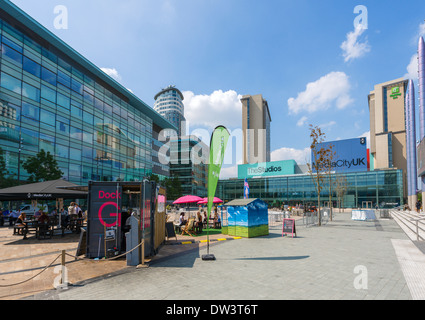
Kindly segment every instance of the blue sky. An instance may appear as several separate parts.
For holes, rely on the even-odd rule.
[[[406,76],[408,67],[417,49],[418,36],[425,33],[425,1],[340,1],[226,0],[60,0],[13,0],[14,3],[92,62],[107,72],[149,105],[153,107],[155,94],[170,84],[176,85],[185,95],[185,108],[191,134],[197,127],[209,130],[216,125],[223,124],[233,131],[241,127],[240,95],[261,93],[268,102],[272,118],[271,133],[273,160],[295,159],[301,162],[306,159],[306,148],[310,147],[308,124],[321,125],[329,140],[346,139],[360,136],[369,131],[368,95],[375,84]],[[361,13],[354,13],[354,8],[362,4],[367,10],[367,29],[355,33],[354,20]],[[58,4],[66,7],[68,16],[67,29],[56,29],[54,23],[59,14],[53,11]],[[229,175],[235,172],[234,166],[225,172]]]

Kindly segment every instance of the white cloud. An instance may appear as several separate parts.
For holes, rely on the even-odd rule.
[[[288,104],[290,113],[297,114],[303,111],[311,113],[317,111],[325,110],[331,107],[333,103],[335,104],[338,109],[342,109],[348,106],[353,101],[349,93],[351,87],[348,76],[343,72],[331,72],[318,80],[307,84],[305,91],[298,94],[297,98],[292,98],[288,99]]]
[[[411,58],[409,63],[407,67],[407,72],[404,76],[404,78],[410,79],[416,81],[414,80],[418,80],[418,56],[417,51]],[[421,24],[420,24],[418,29],[418,33],[416,34],[414,43],[417,44],[420,37],[425,37],[425,22]]]
[[[308,119],[306,116],[304,116],[297,122],[297,126],[300,127],[304,126],[306,122]]]
[[[418,78],[418,54],[414,54],[411,58],[409,65],[407,67],[407,73],[403,76],[408,79],[417,80]]]
[[[422,36],[423,38],[425,35],[425,22],[424,22],[420,24],[418,33],[418,37]]]
[[[299,164],[305,164],[309,162],[310,162],[311,154],[311,150],[309,147],[304,149],[302,149],[286,148],[284,147],[279,149],[272,151],[271,156],[271,161],[296,160],[295,161]]]
[[[200,126],[212,129],[219,125],[223,125],[229,128],[241,128],[242,122],[242,104],[240,100],[243,97],[233,90],[231,90],[224,92],[221,90],[217,90],[209,95],[196,95],[190,91],[186,91],[182,92],[184,96],[185,117],[190,126]]]
[[[122,77],[121,76],[115,68],[102,68],[100,69],[112,78],[118,82],[122,81]]]
[[[335,121],[331,121],[320,125],[318,126],[322,129],[328,129],[337,124],[336,123]]]
[[[345,62],[347,62],[354,59],[359,58],[363,56],[370,51],[371,48],[367,41],[362,43],[358,41],[359,39],[366,29],[362,25],[358,25],[353,31],[348,33],[345,41],[341,45],[341,49],[343,50],[343,54]]]
[[[223,167],[221,170],[220,175],[220,179],[224,179],[237,178],[238,176],[238,165],[234,165],[236,166],[228,167]]]

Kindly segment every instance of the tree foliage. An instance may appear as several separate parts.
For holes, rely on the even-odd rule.
[[[164,180],[164,185],[166,189],[167,195],[167,199],[175,200],[181,197],[182,195],[182,186],[181,182],[176,175],[173,176]]]
[[[0,188],[6,188],[14,186],[18,184],[17,180],[15,178],[14,180],[14,175],[11,175],[7,168],[7,166],[6,162],[4,158],[4,152],[2,148],[0,148]]]
[[[28,158],[21,166],[30,174],[28,181],[31,182],[38,182],[56,180],[62,178],[63,172],[59,168],[56,159],[48,151],[47,153],[42,149],[38,154],[33,157]]]

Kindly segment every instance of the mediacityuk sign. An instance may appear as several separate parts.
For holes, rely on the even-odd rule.
[[[358,138],[343,140],[329,142],[325,142],[317,145],[318,150],[322,148],[327,149],[332,145],[332,150],[336,153],[331,163],[333,171],[338,172],[359,172],[368,170],[367,153],[367,142],[366,137],[361,137],[363,138]],[[314,159],[314,155],[312,150],[312,159]],[[313,167],[315,166],[314,161],[312,161]]]

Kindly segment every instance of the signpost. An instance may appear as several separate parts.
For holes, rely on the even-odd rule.
[[[285,219],[283,220],[282,237],[285,235],[290,234],[292,235],[292,238],[294,238],[294,233],[296,238],[296,229],[295,220],[293,219]]]

